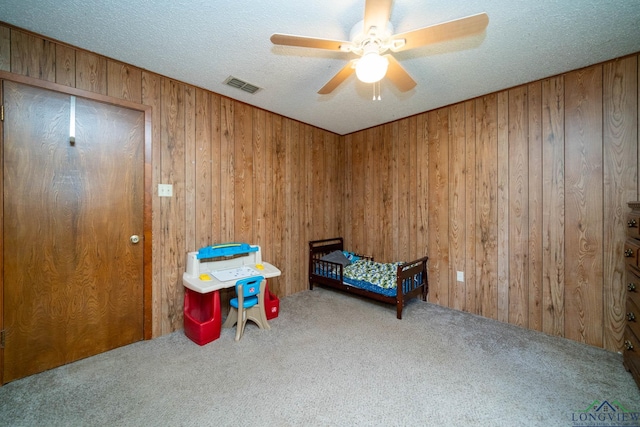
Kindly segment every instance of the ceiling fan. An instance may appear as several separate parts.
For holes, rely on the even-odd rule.
[[[351,31],[350,41],[345,41],[274,33],[270,39],[273,44],[280,45],[324,49],[356,54],[358,58],[353,59],[348,63],[317,92],[321,94],[329,94],[355,71],[358,79],[366,83],[376,83],[386,76],[402,93],[416,87],[416,82],[392,55],[384,52],[399,52],[429,44],[466,36],[481,32],[487,27],[489,18],[486,12],[398,34],[393,34],[393,28],[389,20],[393,0],[365,0],[364,20],[355,25]]]

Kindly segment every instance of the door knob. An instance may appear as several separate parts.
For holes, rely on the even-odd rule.
[[[139,243],[140,239],[138,235],[132,235],[130,238],[131,243],[135,244]]]

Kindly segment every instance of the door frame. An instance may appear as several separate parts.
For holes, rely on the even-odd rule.
[[[62,93],[139,111],[144,112],[144,195],[143,218],[143,334],[144,341],[152,338],[152,326],[153,322],[152,303],[152,185],[152,107],[150,106],[66,86],[0,70],[0,81],[4,80]],[[4,303],[3,299],[4,291],[4,275],[0,273],[0,331],[4,330]],[[0,344],[0,387],[4,383],[3,379],[4,369],[4,349]],[[0,235],[0,272],[4,271],[4,250],[3,239]],[[4,191],[0,191],[0,224],[3,220]],[[4,145],[4,121],[0,119],[0,145]],[[3,173],[0,173],[0,189],[4,190]],[[4,165],[3,154],[4,150],[0,150],[0,166]],[[0,84],[0,100],[4,100],[3,95],[3,85]]]

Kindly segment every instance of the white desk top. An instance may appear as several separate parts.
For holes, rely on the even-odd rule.
[[[183,282],[184,286],[199,293],[207,293],[226,288],[234,287],[237,281],[237,279],[226,281],[221,281],[217,279],[211,271],[199,271],[197,275],[191,275],[186,272],[183,275]],[[276,267],[266,262],[259,263],[261,264],[247,265],[242,265],[256,271],[255,276],[262,276],[266,278],[276,277],[281,275],[281,271]],[[212,280],[200,280],[200,274],[207,273]],[[262,269],[256,267],[256,265],[262,265]]]

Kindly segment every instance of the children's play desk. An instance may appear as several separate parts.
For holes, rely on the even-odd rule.
[[[270,263],[262,261],[260,246],[243,243],[227,243],[201,248],[198,252],[187,252],[187,266],[183,276],[183,283],[185,287],[184,310],[184,327],[185,335],[198,344],[203,345],[219,338],[221,326],[220,299],[219,290],[234,287],[237,281],[246,277],[261,276],[266,279],[281,276],[281,271]],[[264,293],[265,281],[261,283],[260,302],[264,308]]]

